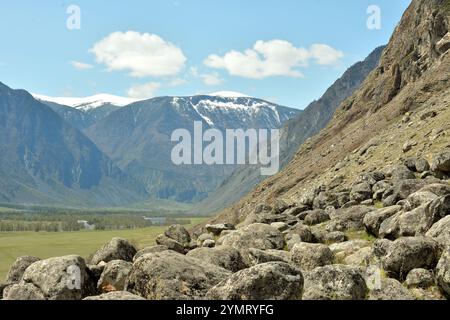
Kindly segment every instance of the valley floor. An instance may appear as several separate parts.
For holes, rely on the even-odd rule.
[[[156,237],[167,229],[166,225],[140,229],[122,230],[94,231],[64,232],[0,232],[0,280],[4,279],[10,267],[17,257],[25,255],[35,256],[43,259],[51,257],[76,254],[86,258],[105,243],[109,241],[114,237],[121,237],[129,240],[139,248],[154,245]],[[191,224],[185,226],[188,228],[203,222],[207,218],[189,218]]]

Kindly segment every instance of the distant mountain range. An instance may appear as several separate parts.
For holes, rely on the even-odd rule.
[[[0,202],[61,205],[68,206],[117,206],[140,200],[145,196],[145,189],[130,177],[124,173],[88,138],[80,131],[65,121],[49,107],[36,100],[27,92],[23,90],[13,90],[0,82],[0,152],[1,156],[0,165]]]
[[[142,101],[102,94],[85,98],[55,98],[39,95],[32,95],[23,90],[14,90],[1,83],[0,88],[0,149],[2,156],[0,163],[0,202],[65,206],[101,206],[105,207],[124,206],[153,199],[172,200],[184,202],[193,202],[204,198],[222,183],[234,170],[233,166],[190,166],[178,167],[171,164],[170,154],[173,144],[169,141],[172,131],[179,128],[192,130],[194,121],[202,121],[205,128],[216,128],[222,130],[229,128],[278,128],[301,111],[232,92],[220,92],[206,96],[178,97],[163,97]]]
[[[263,100],[247,97],[233,97],[227,96],[161,97],[135,103],[114,112],[87,129],[86,133],[99,148],[118,164],[120,168],[143,183],[151,197],[162,199],[169,199],[182,202],[195,202],[207,197],[209,193],[215,190],[234,170],[236,166],[224,165],[189,165],[177,166],[171,163],[170,158],[171,151],[175,144],[170,139],[172,132],[178,128],[188,129],[193,135],[194,121],[202,121],[204,129],[215,128],[223,132],[227,129],[247,129],[252,128],[259,129],[264,128],[269,129],[278,128],[301,111],[284,107]]]

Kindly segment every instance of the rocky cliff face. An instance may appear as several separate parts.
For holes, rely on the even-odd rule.
[[[448,1],[426,0],[428,1],[413,1],[401,20],[384,52],[379,65],[368,77],[357,92],[341,104],[330,123],[324,130],[301,146],[293,160],[280,174],[263,182],[237,204],[223,213],[219,219],[241,221],[254,210],[255,205],[265,201],[272,203],[280,197],[295,203],[305,191],[313,187],[339,178],[343,184],[351,185],[357,178],[359,174],[374,168],[382,169],[398,162],[409,156],[422,156],[431,161],[431,154],[447,146],[449,110],[449,67],[450,55],[448,50],[449,32]],[[402,151],[404,144],[413,144],[406,153]]]

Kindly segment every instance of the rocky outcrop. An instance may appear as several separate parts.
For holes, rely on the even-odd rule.
[[[330,265],[332,266],[319,267],[305,274],[305,279],[303,299],[306,300],[364,300],[368,291],[363,275],[358,268],[341,265]]]
[[[126,284],[126,290],[150,300],[179,300],[200,299],[204,297],[210,288],[227,278],[232,273],[222,268],[191,257],[187,257],[181,254],[171,251],[163,251],[163,252],[148,254],[144,255],[135,261],[129,273]]]
[[[29,256],[23,256],[16,259],[16,260],[10,268],[6,278],[6,283],[9,284],[17,283],[21,281],[22,279],[23,274],[28,267],[35,262],[39,261],[40,259],[35,257]]]
[[[28,267],[25,271],[20,282],[8,289],[4,295],[5,299],[21,300],[23,299],[70,300],[79,300],[96,292],[95,285],[89,275],[84,259],[78,256],[68,256],[48,259],[35,262]]]
[[[246,263],[245,263],[240,251],[232,247],[222,246],[212,248],[198,248],[191,251],[187,253],[187,256],[198,259],[200,261],[214,265],[223,268],[232,272],[236,272],[243,269],[247,267]]]
[[[224,300],[301,300],[303,289],[303,276],[300,270],[284,262],[270,262],[257,265],[247,269],[235,273],[226,280],[221,282],[209,290],[206,296],[207,299]]]
[[[107,243],[94,254],[91,260],[91,264],[98,264],[103,261],[104,262],[108,262],[114,260],[119,260],[132,261],[134,256],[136,253],[136,248],[131,244],[127,240],[119,238],[114,238],[108,243]]]
[[[283,249],[284,245],[284,238],[282,233],[275,228],[266,224],[256,223],[258,224],[252,224],[229,234],[223,237],[219,241],[221,245],[230,246],[238,249],[247,248],[255,248],[264,250],[269,249]]]

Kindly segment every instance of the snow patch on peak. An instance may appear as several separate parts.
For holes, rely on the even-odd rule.
[[[32,94],[35,99],[42,101],[51,102],[71,107],[78,109],[82,111],[88,111],[102,106],[107,104],[111,104],[120,107],[122,107],[141,100],[124,97],[116,96],[108,94],[98,94],[93,96],[85,97],[51,97],[43,95],[36,94]]]
[[[237,92],[229,91],[218,91],[220,92],[216,92],[208,94],[208,96],[214,96],[228,98],[240,98],[244,97],[245,98],[249,98],[250,96]]]

